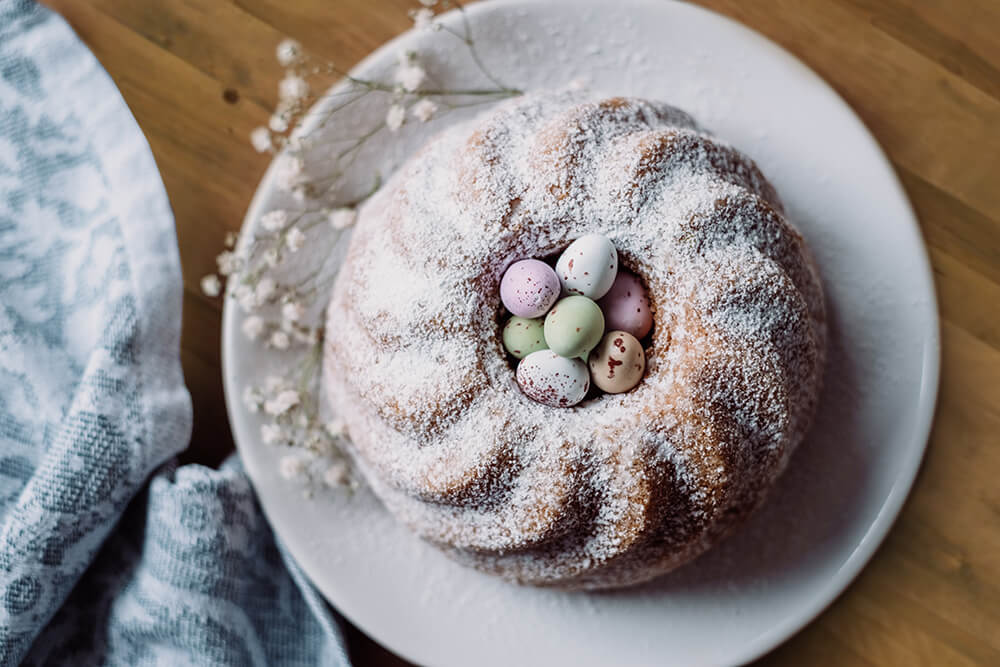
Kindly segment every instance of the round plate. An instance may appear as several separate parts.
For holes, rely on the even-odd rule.
[[[409,660],[428,665],[487,665],[728,664],[754,660],[800,629],[846,588],[883,540],[913,482],[928,438],[938,382],[939,338],[932,275],[914,214],[890,164],[862,123],[830,87],[788,53],[739,24],[687,4],[658,1],[537,3],[521,1],[476,4],[467,10],[481,58],[506,84],[528,89],[560,87],[579,77],[593,90],[665,100],[691,112],[703,124],[753,157],[777,188],[817,258],[828,301],[831,338],[825,390],[815,426],[763,509],[726,541],[695,562],[651,584],[633,590],[596,594],[555,592],[515,586],[458,566],[398,525],[366,490],[350,495],[330,491],[305,500],[301,489],[276,473],[282,451],[261,444],[258,419],[240,406],[240,389],[281,362],[239,336],[240,312],[226,303],[223,348],[228,407],[238,447],[277,535],[332,604],[365,632]],[[434,78],[484,84],[459,41],[444,32],[409,33],[375,52],[354,71],[360,77],[384,76],[393,70],[400,47],[417,49]],[[436,130],[472,111],[464,108],[426,124],[408,122],[399,134],[380,133],[356,156],[352,188],[363,188],[372,172],[397,163]],[[276,200],[272,169],[262,182],[246,219],[250,225]],[[339,114],[347,127],[363,128],[385,99]],[[460,30],[459,16],[447,16],[448,24]]]

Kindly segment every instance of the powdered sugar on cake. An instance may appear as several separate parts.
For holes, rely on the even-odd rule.
[[[361,211],[350,251],[337,282],[328,315],[323,381],[332,409],[348,423],[359,465],[390,510],[424,536],[473,566],[514,580],[545,585],[592,588],[634,583],[667,571],[702,552],[757,506],[807,429],[818,394],[825,344],[822,295],[809,255],[797,233],[784,221],[778,196],[749,159],[699,130],[690,116],[662,104],[619,98],[594,102],[582,91],[521,97],[440,135],[404,166]],[[612,238],[623,264],[641,276],[648,287],[655,321],[645,380],[629,394],[605,395],[562,410],[535,403],[521,393],[500,342],[498,285],[504,270],[515,260],[552,254],[593,231]]]

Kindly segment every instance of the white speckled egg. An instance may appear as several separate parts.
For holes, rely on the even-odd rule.
[[[520,361],[517,367],[516,378],[523,392],[530,398],[540,403],[553,407],[570,407],[580,402],[586,395],[590,386],[590,375],[586,365],[581,360],[562,357],[549,350],[540,350],[530,354]]]
[[[560,256],[556,265],[556,272],[565,293],[580,295],[596,300],[604,296],[612,288],[618,269],[618,259],[617,252],[612,242],[605,236],[598,234],[590,234],[574,240]]]
[[[609,331],[590,354],[588,364],[594,384],[603,391],[614,394],[627,392],[636,386],[642,379],[645,368],[645,358],[642,346],[635,337],[624,331]]]

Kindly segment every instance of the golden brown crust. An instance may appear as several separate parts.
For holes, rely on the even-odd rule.
[[[700,131],[689,116],[666,105],[621,97],[592,102],[579,93],[524,96],[435,138],[364,207],[328,311],[324,385],[331,409],[348,423],[357,461],[388,508],[423,536],[465,563],[517,582],[572,588],[597,588],[632,584],[668,571],[703,552],[758,506],[808,428],[819,392],[825,349],[824,309],[819,281],[802,238],[784,219],[778,195],[750,159]],[[585,233],[597,231],[614,240],[622,263],[644,277],[656,325],[647,352],[647,376],[634,391],[603,396],[564,410],[538,405],[520,394],[500,343],[498,284],[504,268],[517,259],[550,255]]]

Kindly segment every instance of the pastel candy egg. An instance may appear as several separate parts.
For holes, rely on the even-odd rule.
[[[580,295],[596,300],[605,295],[611,288],[616,276],[618,267],[618,258],[616,249],[608,238],[599,234],[590,234],[574,240],[560,256],[555,267],[564,293]]]
[[[547,263],[534,259],[517,261],[507,269],[501,281],[500,294],[504,306],[514,315],[526,318],[542,317],[559,298],[561,286],[559,280],[554,271]]]
[[[570,407],[580,402],[586,395],[590,386],[590,377],[586,365],[581,360],[562,357],[549,350],[542,350],[531,353],[519,362],[516,373],[516,379],[523,392],[530,398],[540,403],[554,407]]]
[[[652,328],[653,320],[646,289],[638,277],[624,270],[619,272],[610,290],[598,303],[604,314],[607,329],[628,332],[637,339],[643,339]]]
[[[645,368],[645,360],[643,348],[637,339],[626,331],[609,331],[601,340],[597,347],[591,352],[588,363],[592,380],[596,386],[605,392],[615,394],[629,391],[641,381]]]
[[[583,296],[570,296],[559,300],[549,312],[544,321],[544,335],[548,348],[561,356],[571,358],[580,357],[585,359],[592,348],[600,341],[605,326],[604,317],[598,305],[592,300]]]
[[[536,351],[547,349],[547,345],[544,336],[543,320],[540,318],[532,319],[514,316],[507,321],[502,331],[502,339],[505,350],[515,357],[521,359]]]

